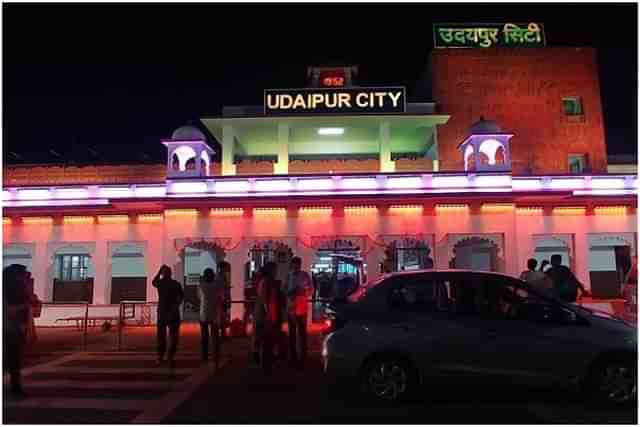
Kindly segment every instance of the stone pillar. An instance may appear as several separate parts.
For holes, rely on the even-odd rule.
[[[233,130],[233,127],[229,125],[225,125],[223,128],[222,155],[222,175],[236,175],[236,167],[234,163],[235,145],[235,134]]]
[[[53,298],[53,282],[49,276],[49,269],[51,260],[51,256],[47,256],[47,245],[45,240],[40,240],[35,243],[32,254],[32,276],[34,279],[34,291],[42,301],[50,302]]]
[[[432,136],[433,134],[433,147],[431,151],[432,151],[433,155],[433,171],[438,173],[439,169],[439,154],[438,145],[437,132],[437,128],[438,127],[434,126]]]
[[[276,165],[275,163],[274,172],[276,174],[288,174],[289,158],[289,137],[290,129],[288,123],[278,123],[278,159]]]
[[[391,159],[391,148],[390,135],[391,131],[389,122],[380,122],[380,150],[379,154],[380,158],[380,172],[395,172],[395,163]]]
[[[110,261],[110,254],[108,253],[107,242],[103,240],[96,241],[95,249],[91,255],[91,261],[94,265],[95,272],[94,277],[94,293],[93,304],[107,304],[107,294],[110,288],[107,282],[110,278],[108,276],[108,264]]]

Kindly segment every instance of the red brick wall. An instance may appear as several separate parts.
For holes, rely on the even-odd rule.
[[[467,135],[470,126],[482,115],[488,120],[496,120],[504,132],[516,134],[511,140],[513,174],[525,174],[529,165],[532,173],[568,173],[568,153],[585,153],[594,172],[606,172],[606,150],[595,49],[586,48],[547,48],[525,49],[495,48],[491,49],[434,49],[432,56],[433,97],[438,106],[439,113],[451,115],[449,122],[438,127],[438,141],[441,170],[463,169],[462,155],[456,148]],[[561,99],[570,96],[581,96],[584,115],[582,120],[564,115]]]
[[[140,165],[119,165],[75,166],[51,165],[47,166],[30,166],[20,165],[4,166],[3,171],[3,186],[50,185],[68,185],[75,184],[82,185],[111,184],[152,183],[164,183],[166,178],[166,164],[142,164]],[[210,175],[221,175],[221,164],[213,161],[210,166]]]

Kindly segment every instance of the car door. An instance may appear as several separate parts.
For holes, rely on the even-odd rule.
[[[429,376],[447,375],[464,373],[469,370],[468,350],[478,344],[479,336],[475,328],[457,320],[458,314],[451,311],[450,298],[451,290],[446,287],[451,285],[451,281],[441,274],[415,275],[409,278],[400,278],[389,287],[387,295],[388,316],[387,321],[388,334],[391,338],[389,350],[410,354],[422,373]]]
[[[521,282],[504,276],[486,275],[481,280],[486,291],[488,305],[482,320],[479,324],[483,338],[478,350],[476,362],[479,369],[492,376],[503,376],[513,380],[523,380],[529,383],[539,383],[552,382],[557,378],[571,376],[579,365],[577,361],[589,356],[590,346],[584,339],[586,326],[580,323],[577,318],[572,319],[572,313],[554,302],[528,290]]]

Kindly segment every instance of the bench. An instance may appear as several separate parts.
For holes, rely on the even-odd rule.
[[[87,326],[97,326],[96,322],[112,321],[116,323],[119,321],[119,317],[115,316],[88,316],[87,319]],[[71,322],[75,321],[77,329],[81,329],[84,324],[85,316],[70,316],[72,317],[59,318],[55,320],[56,323],[60,321],[61,322]]]

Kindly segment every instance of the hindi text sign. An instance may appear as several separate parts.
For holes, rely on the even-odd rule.
[[[501,47],[544,47],[546,43],[543,24],[536,23],[522,24],[507,23],[503,24],[433,24],[434,40],[434,48],[478,48]]]

